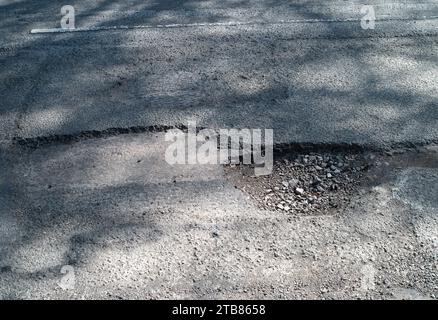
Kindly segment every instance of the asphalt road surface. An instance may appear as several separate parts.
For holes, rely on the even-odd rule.
[[[29,34],[35,28],[59,28],[61,1],[2,1],[0,17],[1,29],[0,67],[1,91],[0,138],[5,141],[18,137],[24,138],[66,134],[77,134],[83,131],[158,125],[184,125],[189,120],[197,120],[203,127],[226,128],[274,128],[276,142],[316,142],[374,144],[378,146],[401,143],[424,143],[438,139],[437,90],[438,77],[437,50],[438,2],[374,1],[377,21],[375,29],[362,30],[360,23],[361,2],[274,1],[70,1],[76,9],[76,28],[117,27],[113,30],[59,34]],[[175,27],[128,29],[137,26],[149,26],[183,24]]]
[[[112,299],[145,298],[274,298],[385,298],[429,299],[438,297],[438,205],[436,195],[438,183],[438,151],[432,142],[438,142],[438,1],[367,1],[376,11],[376,29],[361,29],[361,1],[170,1],[68,1],[76,10],[76,32],[31,33],[31,30],[59,28],[63,1],[0,0],[0,299],[31,298]],[[308,216],[260,209],[248,193],[235,187],[221,166],[169,166],[164,160],[166,145],[162,126],[185,126],[189,120],[196,120],[199,126],[211,128],[274,128],[274,143],[302,143],[338,145],[359,144],[377,149],[395,147],[403,155],[370,155],[372,185],[363,185],[345,209]],[[427,148],[404,159],[408,147]]]

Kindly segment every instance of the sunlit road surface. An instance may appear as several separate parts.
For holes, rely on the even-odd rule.
[[[265,1],[251,1],[243,3],[232,1],[111,1],[107,2],[71,1],[76,10],[76,29],[81,32],[30,34],[31,30],[60,28],[60,2],[46,1],[1,1],[1,20],[0,77],[1,81],[0,138],[6,142],[12,139],[78,133],[85,131],[160,125],[184,125],[190,118],[205,127],[274,128],[276,142],[310,142],[353,143],[379,145],[429,142],[438,138],[437,91],[437,41],[438,9],[437,2],[374,1],[377,22],[374,29],[363,30],[360,25],[362,3],[341,1],[322,4],[315,1],[277,1],[274,5]]]
[[[192,120],[206,128],[274,128],[274,143],[354,143],[375,148],[417,146],[438,140],[438,68],[437,1],[371,1],[376,13],[375,29],[361,29],[361,2],[269,1],[69,1],[76,9],[76,30],[59,33],[62,1],[0,0],[0,246],[0,298],[93,299],[204,298],[239,299],[350,298],[433,298],[438,296],[437,247],[438,243],[437,150],[425,160],[394,165],[381,161],[389,176],[375,175],[373,188],[362,190],[345,211],[309,216],[260,209],[248,193],[238,189],[227,179],[222,166],[171,166],[163,160],[166,149],[163,126],[181,126]]]

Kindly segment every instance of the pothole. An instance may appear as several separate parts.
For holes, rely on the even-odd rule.
[[[407,168],[421,166],[431,167],[438,164],[435,160],[437,153],[426,148],[420,149],[400,149],[382,152],[343,148],[330,150],[326,148],[322,150],[315,149],[310,151],[300,150],[282,154],[275,159],[272,174],[265,176],[254,176],[250,167],[245,165],[227,166],[225,171],[229,181],[242,191],[248,194],[261,209],[282,212],[294,215],[314,215],[333,214],[347,207],[353,197],[370,190],[372,186],[380,185],[392,180],[397,171]]]
[[[237,188],[249,194],[256,202],[261,209],[280,211],[303,215],[314,215],[331,213],[333,209],[339,209],[348,204],[351,195],[357,193],[358,187],[363,178],[364,174],[368,169],[370,161],[365,153],[345,152],[330,153],[326,152],[311,152],[309,153],[294,153],[283,156],[275,161],[272,174],[265,176],[253,176],[246,166],[227,167],[226,172],[228,177]]]

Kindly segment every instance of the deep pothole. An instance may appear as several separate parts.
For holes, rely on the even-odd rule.
[[[342,148],[331,149],[327,148],[321,150],[316,149],[308,151],[304,150],[292,151],[278,155],[275,159],[272,174],[264,176],[254,176],[253,171],[250,166],[243,165],[225,166],[226,177],[237,188],[249,195],[261,209],[282,212],[294,215],[314,215],[333,214],[347,207],[353,197],[369,190],[371,186],[385,183],[396,170],[422,165],[429,166],[437,157],[437,151],[431,151],[426,148],[418,149],[400,149],[389,151],[376,151]]]

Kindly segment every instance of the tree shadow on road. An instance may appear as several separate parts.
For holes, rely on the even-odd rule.
[[[154,125],[180,125],[193,118],[204,127],[273,128],[277,137],[305,142],[312,136],[319,136],[323,142],[331,143],[340,137],[350,143],[380,143],[382,136],[397,138],[393,142],[405,141],[407,137],[434,138],[437,132],[427,132],[432,128],[438,128],[436,85],[436,38],[410,36],[375,40],[365,32],[346,23],[338,25],[331,23],[321,24],[316,37],[302,36],[302,24],[291,25],[298,30],[288,30],[291,26],[260,28],[256,26],[217,27],[187,29],[151,29],[140,32],[112,31],[25,36],[31,27],[41,27],[41,16],[49,28],[58,26],[58,18],[43,16],[50,12],[58,14],[61,2],[38,1],[22,1],[0,7],[3,11],[0,26],[8,31],[0,53],[0,78],[5,85],[0,88],[1,103],[0,116],[16,113],[16,121],[10,130],[15,138],[37,137],[61,134],[75,134],[88,130]],[[10,176],[12,183],[24,189],[17,191],[17,208],[24,207],[20,220],[23,239],[11,249],[18,252],[25,247],[34,248],[57,229],[66,230],[67,244],[63,261],[67,264],[82,266],[106,246],[118,246],[117,237],[123,238],[122,245],[142,246],[144,241],[159,242],[162,234],[159,225],[139,208],[132,211],[117,207],[117,202],[128,202],[145,192],[141,186],[116,186],[84,191],[78,194],[47,192],[42,187],[28,197],[21,176]],[[224,22],[236,16],[226,10],[249,9],[251,1],[231,1],[216,3],[215,10],[207,12],[199,1],[169,1],[155,2],[133,1],[129,4],[108,0],[94,3],[79,2],[78,23],[96,26],[174,23]],[[304,9],[304,5],[288,4],[289,10],[302,19],[329,20],[337,18],[315,6],[313,11]],[[16,16],[35,12],[43,13],[30,22]],[[124,230],[139,231],[133,244],[127,240]],[[258,2],[260,9],[273,9],[273,2]],[[155,194],[143,196],[140,206],[154,200]],[[91,212],[86,210],[96,198],[104,198]],[[107,18],[105,14],[116,8],[120,14]],[[17,154],[10,164],[19,163],[23,157]],[[34,270],[29,273],[31,278],[40,273]],[[75,205],[78,212],[67,211]],[[52,268],[57,269],[61,264],[53,263]],[[8,40],[15,44],[8,49]],[[123,194],[123,187],[131,190]]]

